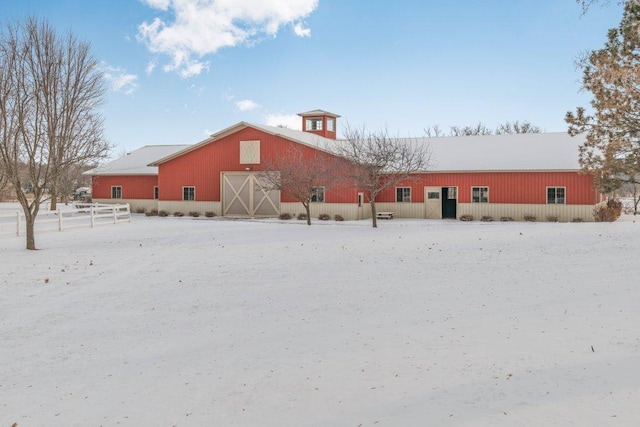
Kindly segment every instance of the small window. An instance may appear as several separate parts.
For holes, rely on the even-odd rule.
[[[450,200],[454,200],[457,199],[457,187],[448,187],[448,197],[446,197]]]
[[[154,192],[153,190],[154,198],[155,200],[159,199],[159,193],[158,186],[154,186]]]
[[[396,202],[411,202],[411,188],[409,187],[397,187],[396,190]]]
[[[565,191],[566,193],[565,187],[547,187],[547,204],[565,204]]]
[[[195,187],[191,186],[187,186],[189,187],[183,187],[183,200],[186,201],[195,201]]]
[[[324,203],[325,199],[325,187],[315,187],[312,189],[311,202],[321,203]]]
[[[438,192],[428,192],[427,194],[427,198],[430,199],[439,199],[440,197],[440,193]]]
[[[122,187],[120,186],[112,186],[111,189],[111,198],[114,199],[121,199],[122,197]]]
[[[306,121],[306,130],[309,131],[320,131],[323,129],[322,122],[322,118],[307,118]]]
[[[472,187],[472,203],[488,203],[489,199],[488,191],[489,191],[488,187]]]
[[[335,131],[335,119],[331,118],[327,118],[327,131],[331,131],[331,132]]]

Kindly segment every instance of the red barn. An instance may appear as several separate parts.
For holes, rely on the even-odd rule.
[[[416,142],[429,145],[432,155],[432,163],[427,171],[416,173],[399,185],[380,194],[376,200],[378,211],[393,211],[396,217],[413,218],[459,218],[464,215],[471,215],[475,218],[490,216],[497,220],[504,217],[521,220],[530,215],[540,221],[552,218],[562,221],[591,220],[593,207],[600,199],[591,176],[579,173],[578,148],[584,139],[561,133],[528,134],[435,138],[415,138]],[[260,185],[261,173],[291,147],[298,147],[305,157],[317,156],[336,157],[331,148],[342,142],[336,138],[337,115],[320,110],[302,113],[302,131],[242,122],[223,130],[192,146],[148,146],[92,171],[94,200],[100,202],[130,202],[133,208],[155,208],[169,212],[214,212],[220,216],[276,216],[284,212],[295,214],[304,212],[302,205],[288,195],[275,190],[267,191]],[[360,219],[370,217],[371,213],[363,190],[346,183],[334,183],[320,188],[311,205],[311,214],[341,215],[346,219]]]

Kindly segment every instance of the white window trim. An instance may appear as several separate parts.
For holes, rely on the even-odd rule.
[[[489,186],[483,185],[485,186],[471,186],[471,203],[486,203],[490,203],[490,193]],[[473,190],[476,188],[481,189],[485,189],[486,187],[486,197],[487,201],[486,202],[482,202],[481,200],[482,198],[481,193],[480,191],[479,198],[480,200],[476,202],[473,199]]]
[[[412,191],[411,187],[405,186],[401,186],[403,187],[395,187],[395,202],[398,203],[411,203],[412,201]],[[407,201],[401,200],[403,201],[398,201],[398,190],[400,189],[409,189],[409,200]],[[404,193],[403,195],[403,200],[404,198]]]
[[[182,201],[196,201],[196,187],[194,186],[183,186],[182,189]],[[185,189],[187,189],[188,188],[193,188],[193,200],[185,199]]]
[[[121,199],[123,198],[122,192],[123,194],[122,187],[123,186],[111,186],[111,199]],[[117,188],[121,189],[119,190],[120,196],[118,197],[114,197],[114,189],[116,189]]]
[[[327,131],[331,132],[335,132],[335,118],[327,118],[326,121],[326,127]]]
[[[555,205],[559,204],[562,205],[566,205],[567,193],[566,187],[562,186],[547,186],[545,190],[545,194],[546,204],[550,204]],[[548,192],[549,188],[550,190],[551,188],[556,189],[563,189],[564,191],[564,202],[562,203],[556,203],[558,202],[553,203],[549,203]],[[557,192],[556,190],[555,199],[557,202]]]
[[[153,198],[154,200],[158,200],[159,198],[159,188],[158,186],[154,186],[153,191]]]
[[[310,203],[325,203],[326,194],[326,190],[324,186],[316,186],[318,187],[313,187],[313,192],[314,194],[317,190],[318,189],[322,189],[322,200],[320,201],[313,201]]]
[[[305,127],[306,131],[322,131],[324,128],[324,121],[322,117],[307,117],[305,123]],[[319,123],[319,128],[313,129],[313,126],[311,126],[313,122],[315,122]]]
[[[261,152],[261,147],[260,140],[247,140],[239,142],[239,163],[244,164],[255,165],[260,164]],[[254,152],[252,156],[248,156],[247,153],[250,151]]]

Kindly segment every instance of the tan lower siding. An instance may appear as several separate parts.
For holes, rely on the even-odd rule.
[[[158,209],[163,210],[171,214],[175,212],[180,212],[187,215],[191,212],[199,212],[202,216],[207,212],[214,212],[216,216],[221,216],[221,202],[209,202],[187,201],[158,201]]]
[[[143,209],[146,211],[149,211],[157,208],[158,202],[157,200],[149,199],[105,199],[93,198],[92,201],[94,203],[109,204],[129,204],[131,212],[136,212],[136,210]]]
[[[425,218],[425,207],[424,203],[381,203],[376,203],[376,208],[377,212],[394,212],[394,216],[397,218]]]
[[[311,217],[317,219],[320,214],[329,214],[333,219],[336,215],[340,215],[346,220],[353,220],[357,219],[357,204],[327,203],[312,203],[310,206]],[[305,210],[302,204],[298,202],[293,203],[289,202],[281,202],[280,207],[281,213],[288,213],[292,215],[297,215],[301,213],[305,213]]]
[[[497,221],[504,217],[510,217],[514,220],[519,221],[523,221],[525,216],[535,216],[537,221],[547,221],[547,217],[552,216],[556,216],[560,222],[567,222],[576,219],[581,219],[584,221],[593,221],[593,205],[544,205],[522,204],[461,203],[458,203],[457,208],[457,216],[459,219],[461,215],[472,215],[475,220],[479,220],[484,216],[490,216]]]

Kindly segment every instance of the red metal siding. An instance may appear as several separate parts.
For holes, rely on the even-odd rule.
[[[154,187],[158,185],[158,177],[154,175],[141,175],[137,176],[92,176],[92,198],[111,198],[111,186],[122,186],[122,199],[154,199]]]
[[[411,187],[411,196],[412,202],[424,202],[424,186],[447,187],[458,187],[458,202],[463,203],[471,203],[471,187],[489,187],[489,203],[539,204],[546,204],[547,187],[566,187],[566,204],[579,205],[590,205],[599,202],[592,175],[583,175],[575,172],[480,172],[458,173],[427,173],[414,176],[398,186],[405,187]],[[383,202],[395,202],[395,188],[391,188],[380,194],[376,201]]]
[[[298,144],[277,136],[268,134],[253,128],[245,128],[235,133],[203,146],[174,159],[167,161],[159,166],[159,184],[161,200],[182,200],[182,186],[196,186],[196,201],[220,201],[221,182],[221,172],[246,171],[246,167],[251,167],[252,172],[264,170],[263,165],[274,161],[281,153],[286,153],[291,144]],[[260,156],[261,164],[252,165],[240,164],[239,153],[239,141],[260,140]],[[325,201],[331,203],[355,203],[357,199],[357,191],[353,186],[342,185],[338,188],[326,188]],[[310,147],[303,146],[303,154],[311,155],[315,150]],[[282,202],[295,202],[295,200],[282,193],[281,198]]]

